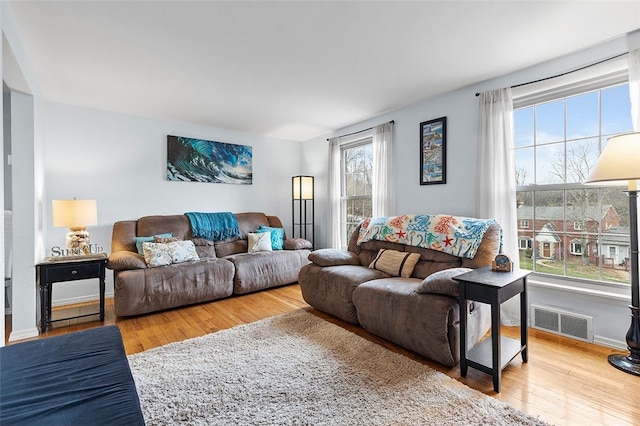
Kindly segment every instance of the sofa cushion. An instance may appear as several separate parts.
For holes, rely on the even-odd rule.
[[[159,268],[148,268],[141,270],[120,271],[114,276],[114,303],[116,315],[121,316],[137,315],[194,303],[204,302],[230,296],[233,290],[234,264],[224,259],[214,259],[209,258],[194,262],[188,262],[170,265]]]
[[[136,232],[135,236],[147,236],[165,233],[170,233],[174,236],[185,240],[193,237],[190,228],[190,224],[186,215],[181,214],[179,215],[158,215],[141,217],[137,221]]]
[[[309,255],[309,260],[315,264],[324,267],[328,266],[351,265],[359,265],[359,257],[354,253],[349,251],[336,249],[320,249],[313,252]]]
[[[369,268],[376,269],[387,273],[393,276],[400,276],[406,278],[410,277],[416,264],[420,258],[420,255],[416,253],[409,253],[386,249],[380,249],[377,255],[369,265]]]
[[[353,324],[358,324],[356,309],[352,301],[352,295],[355,288],[368,281],[389,277],[389,275],[381,271],[358,265],[344,265],[324,267],[312,263],[303,267],[300,271],[298,279],[303,297],[307,303],[315,308],[328,313]]]
[[[272,250],[282,250],[284,242],[284,228],[279,228],[264,226],[260,226],[254,233],[261,233],[270,232],[271,244]]]
[[[217,256],[214,243],[213,241],[201,238],[193,238],[190,240],[194,243],[196,251],[200,259],[205,258],[216,258]]]
[[[266,251],[272,251],[271,238],[271,232],[266,232],[262,233],[248,233],[248,253],[252,253]]]
[[[502,240],[502,232],[501,227],[497,224],[495,224],[490,226],[484,235],[481,243],[473,259],[462,258],[461,266],[475,269],[486,266],[490,266],[495,257],[499,252]]]
[[[393,278],[374,280],[362,284],[353,291],[353,302],[356,308],[359,323],[368,331],[445,365],[452,366],[457,362],[457,353],[453,353],[451,346],[455,343],[449,341],[450,326],[458,322],[459,312],[457,300],[439,295],[431,294],[427,295],[415,293],[416,286],[420,283],[420,279],[393,277]]]
[[[459,296],[459,283],[452,278],[454,277],[473,270],[469,268],[452,268],[436,272],[425,278],[416,289],[416,292],[421,293],[431,293],[442,294],[457,297]]]
[[[246,213],[239,213],[235,214],[239,225],[240,231],[239,239],[244,239],[246,241],[248,233],[252,233],[261,226],[271,226],[268,217],[264,213],[260,212],[248,212]]]
[[[307,259],[309,252],[305,250],[297,250],[293,251],[285,250],[269,251],[251,253],[241,253],[229,256],[225,258],[233,263],[235,267],[234,286],[234,294],[243,294],[272,287],[293,283],[297,281],[301,267],[309,263]]]

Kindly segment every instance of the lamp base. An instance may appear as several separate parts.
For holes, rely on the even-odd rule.
[[[66,236],[66,246],[72,253],[81,255],[90,253],[90,235],[88,231],[84,228],[70,228],[70,232]]]
[[[608,356],[608,360],[611,365],[621,370],[634,375],[640,376],[640,307],[630,306],[631,314],[631,325],[626,336],[626,340],[628,347],[630,353],[628,355],[614,354]]]
[[[640,376],[640,363],[634,361],[628,356],[620,354],[613,354],[608,356],[608,360],[611,365],[618,369],[634,375]]]

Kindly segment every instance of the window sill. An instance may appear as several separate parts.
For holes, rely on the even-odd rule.
[[[629,287],[611,288],[613,287],[601,288],[596,288],[596,285],[583,281],[564,280],[533,274],[527,280],[527,284],[531,287],[550,289],[575,294],[580,294],[601,300],[606,299],[622,303],[626,305],[630,303],[630,291]]]

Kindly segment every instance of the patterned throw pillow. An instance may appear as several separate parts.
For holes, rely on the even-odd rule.
[[[248,252],[250,253],[264,251],[272,251],[271,238],[270,232],[266,232],[262,233],[248,233]]]
[[[159,234],[152,236],[146,236],[134,237],[135,242],[137,250],[139,254],[144,256],[143,248],[142,246],[144,242],[156,242],[153,240],[157,237],[162,238],[166,238],[173,237],[173,233],[162,233],[164,234]]]
[[[284,228],[277,228],[261,225],[254,233],[260,233],[271,232],[271,242],[272,250],[282,250],[284,243]]]
[[[166,266],[172,263],[172,257],[171,252],[167,244],[148,242],[143,242],[142,245],[143,250],[143,254],[146,264],[150,267]]]
[[[199,260],[195,247],[192,241],[175,241],[168,243],[156,243],[146,242],[142,243],[145,261],[148,267],[152,267],[165,266],[171,264],[180,263],[190,261],[195,261]]]
[[[168,243],[167,245],[169,248],[172,258],[172,263],[180,263],[190,261],[196,261],[200,259],[196,251],[195,246],[193,242],[189,240],[190,241],[177,241]]]
[[[416,253],[409,253],[385,249],[380,249],[377,255],[371,263],[370,262],[369,268],[376,269],[387,273],[393,276],[400,276],[406,278],[410,277],[416,264],[420,258],[420,254]]]
[[[154,236],[154,238],[153,242],[156,243],[165,243],[165,244],[178,241],[181,241],[181,239],[177,237],[168,237]]]

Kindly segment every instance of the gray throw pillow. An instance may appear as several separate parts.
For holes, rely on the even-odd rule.
[[[453,297],[459,297],[459,283],[452,278],[454,277],[467,272],[472,271],[472,269],[459,267],[461,268],[452,268],[439,271],[427,276],[421,283],[415,291],[419,293],[434,293],[452,296]]]

